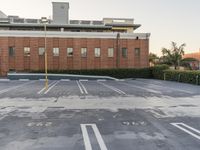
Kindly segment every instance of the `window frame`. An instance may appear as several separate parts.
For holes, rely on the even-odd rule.
[[[87,48],[83,47],[85,48],[81,48],[81,56],[82,58],[86,58],[87,56]]]
[[[24,56],[26,57],[30,57],[30,53],[31,53],[30,47],[24,47]]]
[[[67,57],[73,57],[73,50],[74,51],[72,47],[68,47],[67,50]],[[70,53],[69,50],[72,50]],[[68,54],[72,53],[71,55]]]
[[[58,57],[59,55],[59,48],[58,47],[54,47],[53,50],[53,55],[54,57]]]
[[[109,49],[108,47],[108,56],[109,58],[113,58],[114,56],[114,48],[110,47]],[[111,52],[111,50],[112,50],[112,51]],[[110,56],[110,54],[111,54],[111,55]]]
[[[98,58],[101,57],[101,49],[99,48],[95,48],[94,51],[94,56]]]
[[[141,52],[140,48],[136,48],[135,47],[134,52],[135,57],[140,57]],[[138,50],[137,54],[136,51],[136,50]]]
[[[38,50],[38,55],[40,56],[44,56],[45,54],[45,48],[43,47],[39,47]],[[43,49],[43,54],[40,53],[40,50]]]
[[[9,48],[9,57],[14,57],[15,55],[15,47],[11,46],[9,46],[8,50]],[[12,48],[12,53],[11,51]]]
[[[125,47],[123,47],[122,50],[122,56],[123,58],[127,58],[128,53],[128,49]]]

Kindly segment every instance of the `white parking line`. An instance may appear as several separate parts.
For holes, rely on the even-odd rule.
[[[46,88],[45,87],[43,88],[39,91],[38,90],[37,94],[41,94],[44,90],[45,91]],[[48,85],[50,86],[56,82],[55,80],[54,82],[53,82],[50,84]]]
[[[84,81],[82,82],[86,81],[85,82],[89,80],[85,79],[82,79],[80,80],[79,81],[79,82]]]
[[[2,82],[6,81],[10,81],[10,79],[0,79],[0,81],[4,81]]]
[[[19,79],[19,81],[29,81],[29,79]]]
[[[170,89],[176,91],[183,92],[189,94],[194,94],[194,93],[189,91],[175,88],[171,87],[165,85],[164,88]],[[146,83],[142,81],[140,81],[136,80],[138,81],[134,80],[134,82],[142,83],[147,85],[152,86],[162,87],[163,89],[163,86],[151,83]]]
[[[103,82],[108,80],[103,79],[99,79],[96,81]]]
[[[1,94],[8,92],[8,91],[16,89],[28,84],[30,84],[36,81],[30,81],[32,82],[27,82],[19,85],[17,86],[11,87],[0,91],[0,95]]]
[[[76,81],[77,84],[82,95],[83,94],[84,94],[83,90],[80,85],[79,82],[80,81]]]
[[[120,94],[126,95],[126,93],[121,90],[114,87],[101,82],[96,81],[98,82],[96,83],[98,83],[116,92]]]
[[[54,84],[47,89],[44,93],[45,94],[47,94],[53,87],[57,85],[60,81],[56,81],[55,84]]]
[[[88,93],[85,87],[81,82],[80,80],[79,82],[85,93],[85,94],[89,94]]]
[[[97,141],[99,145],[101,150],[107,150],[107,148],[99,131],[96,125],[97,124],[81,124],[81,128],[83,136],[83,138],[85,146],[85,150],[92,150],[91,142],[90,141],[86,126],[91,126],[97,139]]]
[[[151,89],[140,86],[130,84],[122,82],[121,84],[122,84],[132,87],[140,89],[153,93],[161,94],[161,92]]]
[[[200,134],[200,131],[183,123],[171,123],[172,125],[180,129],[185,132],[198,139],[199,140],[200,140],[200,136],[196,134]],[[188,130],[189,129],[191,130]],[[194,132],[191,132],[192,131]]]
[[[70,79],[61,79],[61,81],[70,81]]]

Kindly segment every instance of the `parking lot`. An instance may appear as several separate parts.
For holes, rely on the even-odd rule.
[[[45,91],[44,82],[39,80],[35,81],[22,80],[8,81],[0,81],[0,149],[3,150],[93,150],[154,150],[199,150],[200,144],[200,86],[165,81],[141,79],[132,80],[132,78],[127,80],[95,80],[91,81],[85,80],[61,80],[49,81],[49,88]]]

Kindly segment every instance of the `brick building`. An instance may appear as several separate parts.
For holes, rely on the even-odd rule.
[[[183,55],[183,58],[193,58],[197,61],[190,61],[189,63],[192,69],[196,70],[200,70],[200,49],[199,52],[189,53]]]
[[[149,49],[149,33],[134,33],[135,30],[141,26],[138,24],[134,24],[134,19],[112,18],[105,18],[102,20],[69,20],[68,11],[69,7],[69,3],[53,2],[53,19],[48,21],[46,25],[47,56],[48,60],[48,69],[53,70],[82,69],[116,68],[133,68],[148,67],[149,65],[148,59]],[[10,71],[21,71],[44,70],[45,34],[44,29],[44,24],[40,23],[40,19],[30,19],[20,18],[17,16],[8,16],[0,11],[0,74],[5,75]]]

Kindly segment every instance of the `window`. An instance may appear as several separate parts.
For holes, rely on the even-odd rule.
[[[87,48],[81,48],[81,57],[87,57]]]
[[[135,48],[135,56],[138,57],[140,56],[140,48]]]
[[[122,48],[122,55],[125,59],[127,56],[127,48]]]
[[[24,47],[24,56],[30,56],[30,47]]]
[[[113,57],[114,55],[114,49],[112,48],[108,48],[108,57]]]
[[[67,48],[67,55],[68,57],[72,57],[73,55],[73,48]]]
[[[59,48],[53,48],[53,56],[59,56]]]
[[[45,51],[45,48],[40,47],[38,50],[39,50],[39,55],[44,55]]]
[[[95,57],[100,57],[100,48],[96,48],[94,49],[95,51]]]
[[[15,55],[15,51],[14,47],[9,47],[9,56],[14,56]]]

